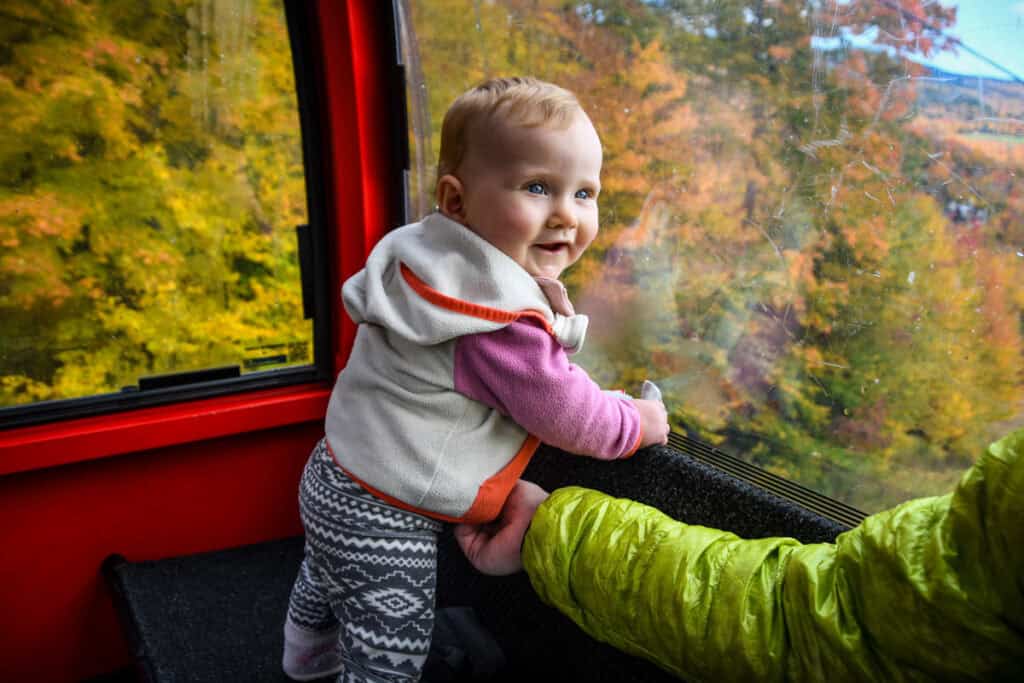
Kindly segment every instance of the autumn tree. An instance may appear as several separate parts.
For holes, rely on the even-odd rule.
[[[305,197],[296,103],[282,8],[278,2],[244,0],[74,3],[45,1],[6,3],[0,15],[4,48],[0,58],[0,168],[0,315],[5,323],[0,345],[0,404],[90,395],[136,384],[138,376],[240,362],[249,347],[282,337],[308,344],[309,332],[302,320],[293,226],[305,221]]]

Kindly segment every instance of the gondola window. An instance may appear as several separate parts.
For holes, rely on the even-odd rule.
[[[208,378],[306,366],[313,362],[312,322],[304,317],[295,227],[307,223],[306,191],[296,90],[283,3],[270,0],[157,0],[153,2],[37,2],[10,0],[0,10],[0,374],[0,409],[30,406],[158,386],[164,376]]]
[[[1024,16],[1019,3],[976,0],[909,2],[902,0],[607,0],[588,2],[494,0],[401,0],[402,40],[408,83],[411,159],[409,213],[414,219],[430,211],[441,115],[456,93],[488,76],[528,74],[558,83],[577,93],[605,144],[600,235],[586,257],[565,276],[578,310],[592,316],[587,345],[578,361],[603,385],[633,389],[648,377],[662,385],[674,428],[870,513],[912,497],[949,491],[973,455],[1005,430],[1024,424],[1024,51]]]

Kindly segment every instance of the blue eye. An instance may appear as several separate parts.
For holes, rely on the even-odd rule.
[[[545,194],[546,190],[545,186],[541,183],[537,182],[533,182],[528,184],[526,188],[529,193],[536,194]]]
[[[589,199],[593,197],[594,193],[590,190],[578,190],[575,194],[575,199]]]

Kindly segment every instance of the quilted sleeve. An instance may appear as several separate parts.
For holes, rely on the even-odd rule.
[[[830,544],[802,544],[788,537],[744,540],[728,532],[676,522],[653,508],[577,487],[556,490],[538,510],[523,545],[523,562],[535,589],[544,601],[560,609],[591,635],[625,651],[641,656],[690,681],[821,681],[1024,680],[1024,433],[1023,429],[990,446],[950,495],[915,500],[872,516]]]

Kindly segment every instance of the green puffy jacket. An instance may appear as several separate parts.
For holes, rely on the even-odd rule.
[[[524,541],[523,562],[535,589],[544,601],[558,608],[591,635],[629,653],[648,658],[674,674],[693,681],[825,681],[1024,680],[1024,433],[1022,429],[994,444],[964,476],[952,494],[914,500],[872,516],[828,544],[803,544],[791,538],[741,539],[729,532],[677,522],[648,506],[575,487],[556,490],[538,510]]]

